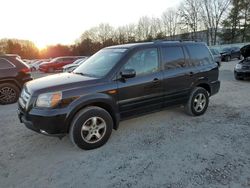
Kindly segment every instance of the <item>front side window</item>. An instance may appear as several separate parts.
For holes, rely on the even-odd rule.
[[[14,68],[14,65],[12,64],[8,61],[6,59],[0,58],[0,69],[3,69]]]
[[[86,75],[99,78],[106,76],[111,70],[120,60],[124,55],[127,50],[128,49],[121,49],[115,48],[113,49],[105,49],[101,50],[86,60],[86,61],[73,71],[74,73],[79,74]]]
[[[164,47],[162,48],[162,52],[164,68],[165,70],[172,69],[182,68],[186,66],[185,61],[184,53],[183,52],[182,47],[177,47],[178,46],[174,47]]]
[[[158,71],[158,53],[157,48],[151,48],[147,49],[141,50],[132,55],[124,66],[123,69],[133,69],[137,72],[136,73],[137,76],[150,74]]]

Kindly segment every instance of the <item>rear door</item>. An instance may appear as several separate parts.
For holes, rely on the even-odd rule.
[[[118,98],[121,117],[124,118],[151,111],[156,110],[162,107],[163,98],[162,72],[160,71],[158,49],[156,48],[149,48],[145,49],[141,49],[134,52],[123,66],[121,70],[128,69],[133,69],[136,71],[136,75],[134,78],[130,78],[125,80],[117,80],[118,90]]]
[[[189,95],[191,86],[193,81],[193,75],[195,74],[195,70],[190,67],[188,63],[188,55],[184,48],[182,46],[176,45],[177,46],[172,45],[174,46],[164,46],[161,48],[162,64],[163,74],[164,96],[164,106],[174,105],[177,104],[182,103],[188,100]]]

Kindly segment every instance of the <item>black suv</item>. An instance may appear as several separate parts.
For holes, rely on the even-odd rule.
[[[4,105],[5,104],[9,104],[13,103],[17,101],[20,94],[20,92],[25,82],[32,80],[32,78],[30,74],[30,70],[28,66],[22,61],[18,55],[0,55],[0,104]]]
[[[204,114],[208,106],[209,101],[209,97],[218,92],[221,84],[218,80],[218,67],[206,45],[202,43],[194,42],[174,42],[158,41],[156,42],[131,44],[108,47],[101,50],[87,60],[80,66],[71,73],[63,73],[42,78],[29,82],[25,86],[19,100],[19,119],[29,128],[35,131],[43,134],[61,136],[69,133],[71,139],[74,144],[83,149],[91,149],[99,147],[106,143],[110,136],[113,129],[117,129],[120,121],[130,117],[158,110],[174,105],[185,105],[185,108],[189,115],[198,116]]]

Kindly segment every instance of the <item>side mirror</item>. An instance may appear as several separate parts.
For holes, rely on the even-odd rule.
[[[136,76],[136,71],[133,69],[126,69],[121,72],[120,73],[121,77],[124,78],[132,78]]]

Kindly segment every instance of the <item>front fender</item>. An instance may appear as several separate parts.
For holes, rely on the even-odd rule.
[[[114,121],[114,128],[117,129],[118,127],[120,118],[119,113],[119,109],[115,99],[111,96],[107,94],[103,93],[98,93],[94,94],[90,94],[82,96],[76,99],[71,103],[69,104],[68,108],[68,112],[66,116],[66,124],[69,129],[70,124],[77,112],[84,108],[84,107],[97,104],[102,104],[109,107],[110,110],[111,108],[111,115]]]

